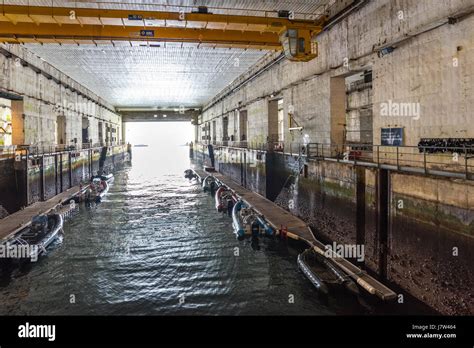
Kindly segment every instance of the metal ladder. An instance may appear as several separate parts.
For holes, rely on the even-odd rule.
[[[302,154],[299,154],[299,155],[296,161],[293,165],[293,171],[288,177],[282,187],[282,188],[286,187],[286,186],[291,178],[294,177],[296,178],[302,171],[304,167],[306,161]]]

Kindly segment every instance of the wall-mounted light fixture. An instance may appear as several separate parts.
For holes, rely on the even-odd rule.
[[[391,46],[389,46],[384,48],[383,48],[378,51],[378,55],[380,58],[391,53],[395,50],[395,47]]]

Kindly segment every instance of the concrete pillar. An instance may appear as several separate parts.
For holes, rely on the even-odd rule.
[[[278,140],[278,100],[272,100],[268,102],[268,133],[269,141],[273,142],[277,142]]]
[[[366,178],[366,171],[364,167],[356,167],[356,202],[357,206],[356,211],[356,244],[365,245],[365,231],[366,225],[365,214],[366,202],[365,198]]]
[[[61,152],[59,155],[59,166],[60,184],[60,192],[63,192],[63,187],[64,189],[63,182],[63,155]]]
[[[330,79],[330,130],[330,140],[331,144],[342,144],[344,139],[344,127],[346,115],[346,96],[345,77],[335,77]]]
[[[29,205],[30,194],[29,193],[29,188],[28,167],[29,167],[28,163],[29,151],[27,150],[21,150],[16,153],[14,164],[14,167],[17,186],[17,190],[20,198],[19,200],[19,205],[25,207]]]
[[[55,154],[54,157],[54,162],[55,180],[55,194],[56,196],[59,192],[58,185],[59,185],[58,180],[59,182],[58,171],[58,154]]]
[[[20,145],[25,143],[24,123],[23,108],[23,100],[11,100],[12,123],[12,145]]]
[[[45,163],[44,155],[41,156],[40,169],[40,197],[41,201],[45,201],[46,200],[46,196],[45,177],[44,171]]]
[[[125,144],[127,142],[126,131],[126,124],[127,124],[126,122],[122,122],[122,140]]]
[[[69,150],[68,155],[68,174],[69,184],[69,188],[72,188],[73,186],[72,177],[73,179],[72,172],[72,162],[71,153]]]
[[[388,170],[383,169],[379,169],[377,173],[376,184],[377,214],[377,224],[376,228],[378,244],[378,251],[379,274],[382,279],[387,278],[388,245],[388,241],[390,202],[389,196],[390,192],[390,174]]]

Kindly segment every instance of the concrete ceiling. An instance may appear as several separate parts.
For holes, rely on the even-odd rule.
[[[90,45],[65,45],[49,44],[45,45],[33,44],[25,45],[28,49],[117,107],[198,107],[203,105],[266,54],[266,51],[204,47],[200,47],[196,44],[164,43],[148,46],[144,43],[132,42],[123,43]],[[177,11],[183,8],[186,12],[200,5],[207,5],[212,13],[225,13],[239,15],[276,16],[276,11],[281,9],[294,11],[297,18],[306,18],[318,16],[333,2],[328,0],[241,0],[237,1],[225,0],[199,1],[195,0],[170,0],[156,1],[134,0],[118,1],[114,0],[102,1],[59,1],[54,1],[54,6],[66,6]],[[37,6],[51,6],[51,0],[11,0],[4,3]]]
[[[161,47],[131,46],[127,43],[122,46],[101,45],[97,47],[93,45],[42,45],[27,44],[27,48],[51,64],[117,107],[192,107],[201,106],[256,62],[265,52],[250,50],[245,51],[236,49],[232,50],[224,48],[197,48],[197,45],[166,44]]]

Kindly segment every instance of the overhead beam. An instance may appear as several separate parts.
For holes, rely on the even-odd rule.
[[[54,24],[61,25],[65,24],[86,25],[138,26],[154,27],[152,26],[166,27],[203,28],[217,30],[239,30],[245,32],[253,31],[278,33],[284,28],[306,29],[320,32],[326,19],[325,15],[312,20],[292,20],[287,18],[254,16],[246,16],[205,13],[168,12],[160,11],[126,10],[98,9],[66,7],[22,6],[14,5],[1,5],[0,10],[0,21],[14,23]]]
[[[122,118],[122,122],[190,122],[194,119],[199,115],[199,111],[197,110],[173,111],[175,110],[157,110],[155,111],[151,110],[149,111],[120,111]]]
[[[197,13],[127,10],[95,9],[57,7],[2,5],[0,7],[0,41],[11,43],[27,43],[31,42],[42,43],[97,44],[97,41],[106,41],[114,45],[114,41],[131,41],[156,42],[170,42],[193,43],[221,47],[268,50],[283,50],[286,57],[292,61],[307,62],[317,57],[318,51],[315,35],[322,31],[326,16],[321,16],[314,20],[299,20],[277,17],[270,17],[227,15],[207,13]]]
[[[275,50],[281,49],[278,35],[270,32],[263,33],[255,32],[248,32],[244,34],[240,31],[232,30],[220,31],[222,30],[181,28],[164,27],[143,29],[143,27],[123,26],[80,25],[66,24],[59,26],[55,24],[45,24],[37,25],[33,23],[7,23],[1,23],[0,28],[0,41],[12,43],[26,43],[30,42],[49,43],[73,43],[78,44],[91,43],[102,40],[111,41],[135,41],[158,42],[189,42],[210,44],[218,46]]]

